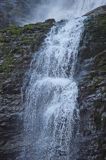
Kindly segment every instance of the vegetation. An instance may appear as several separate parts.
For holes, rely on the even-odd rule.
[[[0,73],[8,73],[12,72],[12,71],[18,64],[22,63],[22,60],[25,55],[23,54],[29,54],[36,51],[41,44],[47,33],[54,24],[54,20],[51,19],[43,23],[32,24],[26,25],[22,27],[20,27],[13,25],[7,27],[3,29],[0,29],[0,57],[1,61],[0,66]]]

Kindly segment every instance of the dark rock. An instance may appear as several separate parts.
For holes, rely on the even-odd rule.
[[[100,7],[93,11],[87,14],[88,16],[87,20],[84,21],[85,28],[84,32],[82,36],[79,51],[79,78],[78,76],[79,82],[79,98],[78,98],[80,110],[80,131],[81,135],[80,140],[80,150],[79,154],[81,160],[106,160],[106,106],[106,79],[105,81],[106,75],[106,6],[102,6],[104,7]]]
[[[5,28],[0,29],[0,160],[15,160],[18,156],[20,152],[22,149],[22,129],[23,131],[22,117],[24,108],[22,104],[22,88],[24,79],[26,75],[26,72],[30,65],[31,60],[34,52],[38,50],[51,27],[54,25],[55,21],[53,19],[49,20],[48,20],[43,23],[32,24],[24,26],[25,27],[20,27],[12,25]]]
[[[92,11],[89,12],[84,15],[85,16],[97,16],[101,14],[106,14],[106,5],[102,6],[101,6],[97,8]]]

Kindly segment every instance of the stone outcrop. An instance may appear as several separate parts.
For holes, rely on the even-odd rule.
[[[79,152],[80,158],[78,159],[85,160],[106,160],[106,6],[103,6],[103,8],[101,7],[88,14],[87,13],[88,17],[87,19],[84,23],[85,27],[82,37],[79,50],[79,78],[78,76],[79,84],[79,96],[78,101],[79,99],[80,115],[80,131],[81,135],[80,140],[81,140],[80,145],[80,154]]]
[[[102,6],[101,6],[85,14],[85,16],[97,16],[101,14],[106,14],[106,5]]]
[[[27,25],[23,27],[14,26],[9,26],[3,29],[0,29],[0,160],[8,160],[12,159],[15,160],[16,157],[21,149],[21,145],[22,139],[21,135],[22,131],[22,120],[21,122],[23,108],[22,101],[22,94],[21,92],[25,75],[25,74],[29,68],[32,57],[34,52],[38,50],[51,27],[54,25],[55,21],[51,19],[44,22],[45,23],[40,23]]]

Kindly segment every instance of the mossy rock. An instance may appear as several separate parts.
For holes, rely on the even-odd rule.
[[[41,45],[46,35],[54,24],[56,22],[52,19],[41,23],[33,24],[26,25],[22,27],[14,25],[13,25],[0,29],[0,61],[1,59],[0,66],[0,73],[2,73],[5,78],[6,78],[12,74],[18,68],[25,68],[24,65],[29,64],[31,59],[32,54],[38,50],[38,49]],[[3,81],[2,77],[1,78]]]
[[[12,69],[14,65],[14,60],[12,56],[10,55],[6,55],[3,62],[0,66],[0,72],[2,72],[9,73]]]

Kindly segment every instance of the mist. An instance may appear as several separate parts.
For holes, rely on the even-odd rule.
[[[80,16],[93,9],[102,5],[106,4],[106,0],[55,0],[57,1],[49,0],[32,0],[30,1],[32,2],[27,5],[31,5],[30,20],[28,19],[26,22],[26,23],[30,21],[30,23],[34,23],[38,21],[44,21],[45,19],[54,18],[57,20],[66,19],[72,16],[72,17],[76,17]]]

